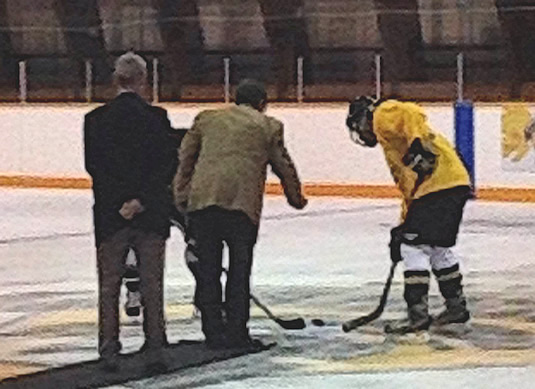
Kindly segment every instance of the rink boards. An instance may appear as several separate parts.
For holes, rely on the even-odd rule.
[[[309,195],[361,197],[394,197],[399,194],[392,185],[391,177],[380,149],[365,149],[352,143],[345,128],[346,104],[274,104],[268,109],[268,113],[284,122],[286,144],[297,165],[301,178]],[[75,105],[0,105],[0,120],[2,127],[0,134],[0,185],[26,187],[86,188],[91,186],[83,165],[83,116],[97,105]],[[502,157],[502,107],[498,105],[476,105],[474,119],[475,123],[475,175],[480,198],[491,200],[535,201],[535,152],[531,151],[521,162],[512,162]],[[453,105],[426,105],[426,109],[431,125],[453,141],[454,114]],[[173,127],[189,127],[199,110],[222,107],[216,104],[192,105],[166,104]],[[275,177],[270,175],[267,193],[281,193]]]

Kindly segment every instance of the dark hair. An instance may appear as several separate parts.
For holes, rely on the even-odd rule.
[[[239,84],[236,90],[236,94],[235,101],[237,105],[244,104],[248,104],[258,109],[263,101],[267,101],[267,94],[263,85],[263,84],[255,80],[249,79],[243,79]]]

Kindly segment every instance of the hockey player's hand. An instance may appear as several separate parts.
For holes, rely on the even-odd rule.
[[[391,230],[391,239],[389,244],[390,252],[390,257],[392,262],[396,263],[402,261],[401,250],[400,251],[402,240],[403,235],[402,230],[402,226],[398,226]]]
[[[144,211],[145,209],[141,203],[142,202],[138,199],[131,199],[131,200],[124,202],[119,212],[122,217],[127,220],[131,220],[138,214]]]

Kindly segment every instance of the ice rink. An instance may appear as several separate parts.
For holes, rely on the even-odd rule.
[[[254,307],[250,324],[252,335],[279,343],[270,351],[118,386],[112,388],[323,388],[444,388],[448,387],[495,388],[514,385],[516,389],[533,387],[535,376],[535,259],[532,255],[535,230],[535,204],[469,202],[455,252],[462,257],[465,289],[474,318],[468,331],[461,333],[434,333],[408,343],[383,335],[385,321],[404,316],[402,269],[398,268],[385,314],[375,322],[348,334],[341,332],[340,322],[372,311],[377,305],[390,264],[388,251],[389,229],[397,224],[399,213],[398,200],[312,198],[304,211],[290,209],[282,197],[267,197],[253,267],[252,292],[277,314],[285,318],[304,317],[309,325],[302,331],[283,331]],[[97,358],[96,266],[92,231],[91,192],[84,190],[3,189],[0,195],[0,380],[6,377]],[[168,244],[165,281],[169,341],[173,343],[181,339],[202,339],[199,319],[192,317],[193,280],[184,263],[182,236],[174,229]],[[123,317],[122,338],[124,352],[136,351],[144,341],[138,319]],[[442,308],[436,283],[432,281],[430,301],[433,314]],[[313,327],[309,322],[319,317],[328,324],[324,327]]]

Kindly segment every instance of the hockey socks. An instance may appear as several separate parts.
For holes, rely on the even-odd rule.
[[[431,323],[431,318],[428,312],[428,296],[430,276],[430,271],[405,271],[404,276],[405,280],[404,293],[404,298],[407,304],[408,314],[407,318],[403,320],[389,324],[385,328],[385,332],[389,333],[398,334],[414,333],[415,332],[428,329]]]

